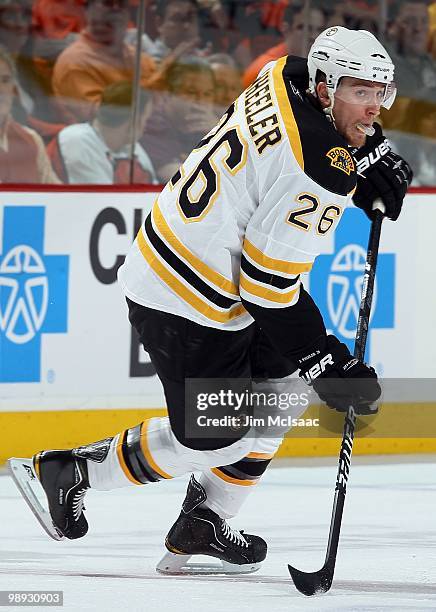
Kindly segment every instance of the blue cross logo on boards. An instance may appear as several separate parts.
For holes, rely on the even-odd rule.
[[[49,333],[65,333],[67,329],[68,279],[69,257],[65,255],[44,255],[45,207],[21,207],[5,206],[3,210],[3,246],[0,255],[0,383],[40,382],[41,376],[41,335]]]
[[[334,237],[335,241],[335,252],[331,255],[318,255],[310,279],[310,293],[322,312],[327,329],[347,345],[351,353],[353,353],[363,276],[364,272],[369,231],[369,222],[361,210],[346,208]],[[371,348],[370,344],[371,330],[393,328],[394,322],[395,255],[382,253],[378,255],[378,259],[370,323],[370,330],[368,334],[365,357],[366,361],[371,362]]]

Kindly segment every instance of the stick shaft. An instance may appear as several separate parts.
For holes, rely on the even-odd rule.
[[[346,415],[340,452],[334,499],[326,557],[326,565],[330,566],[333,572],[335,562],[340,533],[341,524],[352,453],[356,418],[354,410],[351,406]],[[380,211],[376,211],[374,219],[371,224],[362,289],[361,300],[358,318],[354,351],[354,356],[360,360],[364,360],[373,293],[383,215]]]
[[[372,304],[374,283],[378,257],[378,253],[383,217],[380,211],[376,211],[375,217],[372,223],[369,237],[367,254],[360,306],[358,318],[355,342],[354,351],[354,356],[358,359],[362,361],[364,360],[371,308]]]

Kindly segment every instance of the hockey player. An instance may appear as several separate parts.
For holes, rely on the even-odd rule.
[[[384,48],[371,33],[332,26],[317,38],[306,60],[286,56],[265,67],[255,82],[230,107],[217,125],[197,146],[157,198],[118,274],[128,302],[130,320],[155,366],[165,392],[169,418],[153,418],[102,441],[70,450],[41,451],[30,460],[9,461],[17,484],[45,529],[56,539],[83,537],[89,528],[83,512],[84,495],[89,487],[99,490],[157,482],[194,471],[201,472],[197,480],[192,475],[182,510],[165,541],[168,552],[157,568],[169,572],[181,571],[191,555],[204,554],[219,558],[224,564],[220,571],[254,571],[266,556],[267,545],[261,537],[234,530],[225,520],[236,515],[246,497],[260,479],[281,442],[281,437],[254,437],[244,429],[228,429],[226,436],[196,437],[185,426],[193,416],[194,406],[185,403],[185,378],[280,379],[295,371],[316,390],[329,407],[344,411],[352,402],[357,413],[369,413],[381,392],[374,369],[353,358],[344,344],[327,333],[320,312],[301,283],[301,274],[309,272],[324,240],[335,231],[345,207],[352,201],[371,218],[375,199],[383,199],[386,217],[396,220],[413,173],[406,162],[391,151],[375,121],[382,105],[389,109],[395,98],[394,67]],[[47,512],[39,507],[30,491],[35,484],[42,485]]]

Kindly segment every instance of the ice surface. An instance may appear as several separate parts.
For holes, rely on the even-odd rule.
[[[186,479],[108,492],[89,492],[85,500],[91,532],[80,541],[54,542],[45,535],[8,476],[0,477],[0,590],[64,590],[64,610],[80,612],[88,610],[131,612],[258,612],[344,610],[348,612],[385,610],[400,611],[436,610],[436,457],[434,462],[367,465],[352,465],[334,582],[331,591],[323,596],[307,598],[296,591],[287,570],[288,561],[303,570],[314,571],[322,567],[328,534],[336,470],[334,466],[281,466],[280,460],[266,474],[232,525],[263,536],[269,544],[269,554],[259,573],[240,577],[170,577],[157,575],[154,568],[163,551],[163,540],[167,530],[177,516],[186,486]],[[60,608],[38,606],[37,610],[55,610]]]

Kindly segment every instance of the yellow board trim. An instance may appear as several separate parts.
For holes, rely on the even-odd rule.
[[[142,423],[141,427],[140,442],[141,449],[147,462],[155,472],[165,479],[171,479],[174,477],[167,473],[157,465],[152,456],[148,446],[147,439],[148,432],[149,420],[147,420]]]
[[[71,448],[86,444],[112,436],[149,418],[167,416],[167,411],[163,408],[148,409],[112,409],[0,412],[0,429],[2,433],[2,443],[0,447],[0,466],[10,457],[31,457],[43,449],[64,448]],[[436,404],[391,403],[383,406],[377,419],[378,430],[385,433],[386,437],[361,437],[359,431],[356,432],[353,450],[355,455],[436,453],[436,437],[406,437],[411,430],[409,420],[404,419],[416,413],[417,417],[431,419],[422,426],[422,431],[435,431],[436,415]],[[275,455],[277,457],[313,457],[338,456],[341,441],[341,434],[330,437],[295,437],[299,428],[294,428],[286,437]],[[394,418],[396,427],[404,421],[401,432],[404,437],[390,438],[388,434]],[[343,421],[343,416],[339,414],[338,418]]]
[[[284,82],[282,73],[286,62],[287,56],[277,59],[277,62],[273,70],[273,77],[274,87],[277,98],[281,116],[283,121],[294,156],[301,169],[304,171],[304,160],[300,136],[298,128],[288,96]]]
[[[116,452],[119,463],[121,468],[127,479],[131,482],[136,485],[141,485],[143,484],[134,477],[131,473],[125,461],[123,456],[122,449],[123,439],[125,434],[125,430],[120,433],[119,437],[119,441],[116,447]]]
[[[258,480],[253,481],[251,480],[243,480],[231,477],[226,474],[222,472],[217,468],[211,468],[211,472],[221,479],[231,484],[242,486],[253,486],[257,484]]]
[[[212,320],[220,323],[227,322],[245,313],[245,309],[241,303],[226,312],[218,311],[210,306],[191,291],[165,267],[156,257],[143,236],[142,229],[140,229],[137,236],[137,244],[143,256],[154,271],[165,284],[170,288],[182,299],[204,316]]]
[[[133,427],[148,418],[166,416],[167,412],[165,408],[145,409],[110,410],[106,409],[78,410],[65,410],[0,412],[0,431],[2,431],[2,442],[0,446],[0,465],[12,456],[19,457],[31,457],[42,450],[53,449],[69,449],[114,436],[128,428]]]
[[[240,286],[246,291],[251,294],[266,300],[272,301],[276,303],[290,303],[295,296],[299,291],[300,287],[299,285],[292,290],[285,293],[280,293],[256,284],[251,281],[241,273],[240,278]]]
[[[313,262],[292,262],[276,259],[268,256],[255,246],[245,237],[243,248],[250,258],[262,267],[269,269],[275,272],[282,272],[288,274],[298,274],[308,272],[313,268]]]
[[[153,219],[159,231],[171,247],[175,251],[182,257],[200,274],[209,281],[224,291],[236,297],[239,297],[238,290],[235,284],[219,273],[208,266],[183,245],[168,225],[162,214],[156,199],[152,211]]]

